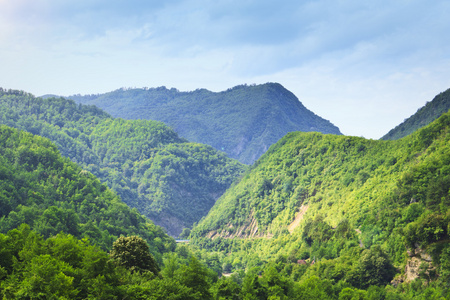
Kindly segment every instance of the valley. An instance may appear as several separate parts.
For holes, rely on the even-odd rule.
[[[450,294],[450,119],[448,91],[442,93],[379,141],[341,135],[338,128],[307,110],[294,95],[276,83],[257,86],[237,86],[221,93],[200,90],[184,93],[174,89],[123,89],[100,95],[40,98],[22,91],[0,89],[0,254],[0,295],[4,298],[123,299],[448,299]],[[176,244],[174,238],[179,236],[190,242]],[[164,120],[145,120],[159,114]],[[175,107],[182,108],[171,115]]]

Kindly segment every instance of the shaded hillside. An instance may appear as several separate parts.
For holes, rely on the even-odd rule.
[[[38,233],[47,238],[62,232],[73,235],[78,238],[87,237],[94,243],[105,249],[110,249],[114,241],[121,235],[139,235],[147,240],[150,244],[152,253],[160,260],[164,252],[173,251],[175,247],[175,241],[166,234],[164,230],[122,202],[118,196],[94,176],[66,158],[62,157],[54,144],[47,139],[22,131],[2,125],[0,127],[0,232],[5,233],[25,223]]]
[[[394,141],[367,140],[363,138],[309,133],[290,133],[273,146],[254,164],[250,170],[219,199],[206,217],[191,232],[191,242],[204,248],[225,251],[228,255],[224,262],[233,270],[264,265],[268,261],[283,262],[280,268],[288,276],[302,280],[315,276],[340,284],[349,283],[354,287],[366,289],[371,285],[384,286],[391,281],[396,273],[396,283],[409,282],[416,278],[439,280],[445,287],[450,263],[449,229],[450,210],[450,112],[408,137]],[[377,260],[384,263],[382,267],[369,263]],[[309,266],[314,259],[317,264]]]
[[[144,120],[131,120],[115,119],[96,107],[77,104],[72,100],[61,98],[41,99],[25,92],[0,90],[0,123],[49,138],[56,144],[62,154],[94,174],[116,191],[129,206],[134,207],[158,224],[166,228],[171,235],[177,236],[185,227],[189,227],[207,213],[215,201],[244,169],[243,165],[209,146],[188,142],[184,139],[179,138],[175,132],[161,122]]]
[[[263,154],[272,144],[276,142],[288,132],[297,131],[316,131],[326,133],[340,134],[339,129],[328,121],[321,118],[303,106],[301,102],[294,95],[279,84],[273,83],[268,83],[261,85],[242,85],[217,93],[202,89],[191,92],[180,92],[173,88],[169,90],[164,87],[148,89],[120,89],[106,94],[82,96],[76,95],[68,97],[80,103],[97,105],[115,117],[127,119],[148,119],[161,121],[170,126],[181,136],[191,141],[207,144],[246,164],[251,164]]]
[[[401,138],[408,135],[422,127],[428,125],[450,109],[450,88],[436,96],[434,98],[431,102],[427,102],[427,104],[421,108],[413,115],[408,118],[402,123],[391,130],[385,135],[380,139],[387,140],[393,140]]]

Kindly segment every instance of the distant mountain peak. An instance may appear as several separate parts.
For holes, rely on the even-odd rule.
[[[429,124],[438,118],[443,114],[449,111],[450,107],[450,89],[448,89],[435,96],[431,102],[427,102],[426,105],[417,110],[417,112],[405,120],[400,124],[391,130],[385,135],[380,139],[385,140],[393,140],[401,138],[408,135],[421,128]]]
[[[221,151],[226,152],[229,156],[247,164],[251,164],[257,159],[273,144],[289,132],[296,131],[318,131],[324,133],[341,134],[338,128],[328,121],[318,116],[306,108],[293,93],[285,89],[280,83],[264,83],[266,84],[239,85],[220,92],[214,92],[204,89],[199,89],[189,92],[181,92],[174,88],[169,89],[165,87],[140,89],[120,89],[106,94],[83,96],[75,95],[69,97],[80,103],[97,105],[115,117],[127,119],[148,119],[161,121],[174,128],[179,135],[191,141],[208,144]]]

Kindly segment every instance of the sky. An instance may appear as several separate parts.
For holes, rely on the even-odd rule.
[[[438,94],[450,88],[450,1],[382,0],[378,1],[342,0],[303,1],[299,0],[214,0],[126,0],[0,0],[0,87],[23,90],[38,96],[49,94],[63,95],[103,93],[125,87],[165,87],[186,91],[204,88],[217,92],[242,84],[260,84],[268,82],[278,82],[295,94],[306,107],[339,127],[343,134],[378,139],[415,112]]]

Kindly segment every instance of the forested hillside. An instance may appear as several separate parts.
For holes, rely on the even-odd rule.
[[[62,154],[80,165],[87,171],[91,172],[119,194],[125,203],[136,208],[159,225],[163,226],[172,236],[178,236],[184,227],[189,227],[207,213],[215,201],[244,170],[243,165],[209,146],[188,142],[184,139],[179,138],[175,132],[161,122],[145,120],[131,120],[115,119],[96,107],[77,104],[73,101],[62,98],[42,99],[21,91],[0,90],[0,123],[46,137],[54,142]]]
[[[110,249],[115,239],[121,235],[138,235],[147,240],[154,256],[161,260],[163,252],[174,251],[175,241],[166,234],[162,228],[154,225],[151,221],[140,215],[136,209],[131,209],[121,201],[119,197],[90,173],[69,160],[61,156],[55,145],[47,139],[0,124],[0,232],[6,233],[22,224],[27,224],[36,232],[47,238],[62,232],[72,235],[77,238],[88,237],[91,242],[105,249]]]
[[[448,112],[450,108],[450,88],[436,96],[431,102],[427,102],[425,106],[419,109],[416,113],[405,120],[405,121],[394,128],[380,139],[387,140],[391,140],[398,139],[410,134],[418,129],[427,125],[438,118],[444,113]]]
[[[316,276],[317,284],[355,288],[373,292],[380,286],[383,293],[393,291],[403,295],[400,299],[412,299],[429,286],[429,295],[440,295],[450,288],[450,246],[449,242],[450,216],[450,112],[429,125],[402,139],[394,141],[378,141],[361,138],[313,133],[290,133],[269,149],[246,173],[240,181],[232,186],[216,203],[207,216],[192,230],[191,241],[202,248],[225,252],[224,265],[229,271],[258,269],[271,262],[284,277],[303,282]]]
[[[92,175],[91,171],[103,176],[103,180],[131,199],[134,193],[151,195],[150,212],[173,208],[164,205],[174,199],[191,199],[186,187],[208,183],[218,189],[224,182],[229,184],[244,168],[208,146],[186,142],[161,122],[129,121],[113,118],[93,106],[78,105],[66,99],[40,99],[24,92],[1,90],[0,114],[2,122],[52,137],[57,145],[44,138],[6,126],[0,127],[0,298],[12,299],[292,299],[448,299],[450,295],[450,112],[429,125],[402,139],[393,141],[377,141],[354,137],[295,132],[287,135],[274,145],[230,187],[192,231],[190,245],[178,244],[150,221],[123,203],[115,193]],[[61,156],[57,148],[61,149],[82,167]],[[147,203],[145,198],[139,197],[136,204]],[[190,202],[190,206],[203,205],[199,202]]]
[[[221,270],[216,254],[203,254],[199,260],[183,245],[176,247],[175,240],[167,235],[164,230],[123,203],[115,193],[91,174],[60,154],[56,146],[47,139],[0,124],[0,298],[5,299],[173,299],[199,300],[212,299],[232,288],[235,296],[239,295],[241,288],[237,282],[229,281],[230,289],[226,286],[229,282],[217,281]]]
[[[175,89],[167,89],[163,87],[147,89],[121,89],[108,93],[96,95],[75,95],[68,97],[81,103],[96,105],[115,117],[120,117],[126,119],[148,119],[161,121],[170,126],[181,136],[191,141],[207,144],[246,164],[251,164],[257,159],[273,144],[289,132],[296,131],[314,131],[326,133],[340,134],[339,129],[328,121],[323,119],[304,107],[298,98],[279,84],[273,83],[269,83],[261,85],[242,85],[217,93],[202,89],[189,92],[181,92]]]

